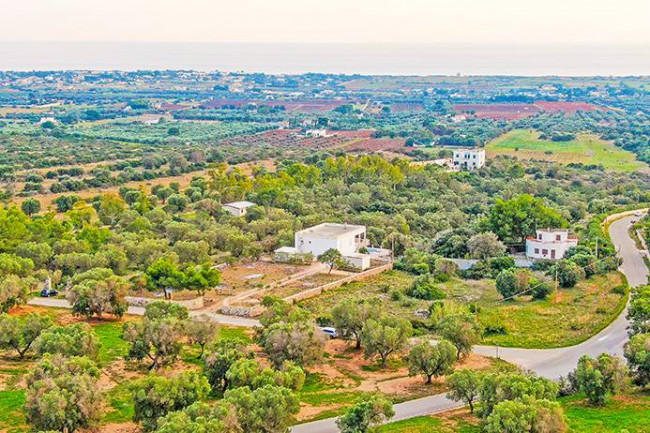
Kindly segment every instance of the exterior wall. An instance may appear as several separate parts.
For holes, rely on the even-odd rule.
[[[547,242],[534,239],[528,239],[526,242],[526,256],[531,258],[540,259],[559,259],[563,258],[569,248],[577,246],[578,242],[577,239],[567,239],[564,241],[553,241]]]
[[[463,149],[459,150],[454,150],[453,161],[454,165],[463,167],[470,170],[482,167],[485,165],[485,151],[482,149]]]
[[[332,248],[340,249],[336,238],[330,239],[315,237],[308,234],[296,233],[295,236],[295,247],[302,253],[312,253],[315,257]]]
[[[370,255],[365,255],[344,256],[343,259],[350,263],[354,267],[358,269],[363,270],[370,268]]]
[[[235,216],[238,217],[244,216],[246,214],[246,210],[245,208],[241,209],[225,205],[224,204],[223,209]]]

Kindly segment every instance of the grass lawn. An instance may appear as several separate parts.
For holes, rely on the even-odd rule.
[[[604,141],[592,134],[579,134],[574,140],[563,142],[556,142],[540,139],[540,133],[533,130],[513,130],[491,141],[486,147],[489,156],[502,155],[508,155],[523,159],[533,159],[566,163],[580,163],[601,165],[608,169],[626,172],[631,172],[646,166],[641,162],[636,160],[634,154],[619,148],[609,142]]]
[[[504,324],[507,333],[500,335],[486,335],[483,344],[497,344],[508,347],[544,348],[561,347],[576,344],[594,335],[609,324],[621,312],[628,295],[612,293],[612,288],[623,284],[622,276],[616,272],[603,276],[597,276],[581,282],[574,289],[561,289],[547,300],[534,302],[528,297],[509,302],[501,302],[493,280],[463,280],[456,278],[439,285],[449,298],[461,304],[474,303],[480,308],[479,319],[483,324]],[[414,277],[401,271],[388,271],[361,282],[351,283],[300,303],[318,316],[328,316],[333,306],[346,297],[367,298],[379,296],[386,310],[406,318],[415,319],[417,310],[426,310],[431,303],[406,297],[398,299],[391,297],[390,292],[406,289],[412,282]]]
[[[387,424],[382,426],[377,429],[377,433],[428,433],[432,432],[441,433],[476,433],[480,432],[479,420],[475,418],[458,416],[453,413],[446,417],[424,416],[418,417]]]
[[[617,433],[625,431],[632,433],[644,433],[650,431],[650,395],[646,393],[634,393],[615,397],[602,407],[592,407],[586,404],[585,400],[576,396],[560,399],[568,419],[571,432],[580,433]]]
[[[2,390],[0,393],[0,431],[9,433],[25,431],[26,420],[22,409],[25,402],[25,390]]]
[[[574,289],[561,289],[545,301],[533,301],[527,299],[504,302],[487,301],[479,304],[483,307],[478,317],[483,324],[498,323],[505,325],[507,334],[485,336],[483,344],[496,344],[507,347],[544,348],[569,346],[580,343],[599,332],[620,314],[627,300],[627,295],[612,293],[612,288],[623,284],[623,277],[616,272],[596,277],[580,282]]]

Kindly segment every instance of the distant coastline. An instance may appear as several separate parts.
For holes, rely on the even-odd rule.
[[[471,45],[467,44],[449,45],[358,44],[277,44],[243,43],[51,42],[0,42],[0,70],[53,70],[76,69],[110,70],[175,69],[207,71],[283,73],[294,74],[311,72],[374,75],[508,75],[531,76],[551,75],[574,76],[615,76],[650,75],[650,45]]]

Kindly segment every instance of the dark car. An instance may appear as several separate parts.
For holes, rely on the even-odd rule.
[[[40,292],[40,296],[43,297],[51,297],[56,296],[58,295],[58,291],[52,289],[48,290],[49,289],[44,289]]]

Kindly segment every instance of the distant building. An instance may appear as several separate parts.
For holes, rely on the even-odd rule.
[[[542,230],[536,230],[536,237],[529,237],[526,241],[526,256],[530,258],[539,259],[559,259],[563,258],[569,248],[574,247],[578,245],[578,239],[570,235],[567,229],[544,229]]]
[[[472,170],[480,168],[485,165],[486,158],[484,149],[473,148],[475,149],[455,149],[453,152],[453,165],[459,169]]]
[[[328,136],[327,131],[326,129],[310,129],[305,132],[305,135],[311,137],[326,137]]]
[[[257,204],[247,201],[239,201],[237,202],[227,203],[222,205],[223,209],[229,212],[233,215],[238,217],[245,216],[248,208],[256,205]]]
[[[359,249],[367,246],[366,227],[362,225],[358,225],[331,223],[324,223],[295,233],[295,243],[293,248],[289,247],[282,247],[276,250],[276,259],[294,254],[310,254],[315,258],[330,249],[334,249],[338,250],[346,261],[352,266],[362,270],[366,269],[370,267],[370,255],[359,253]]]

